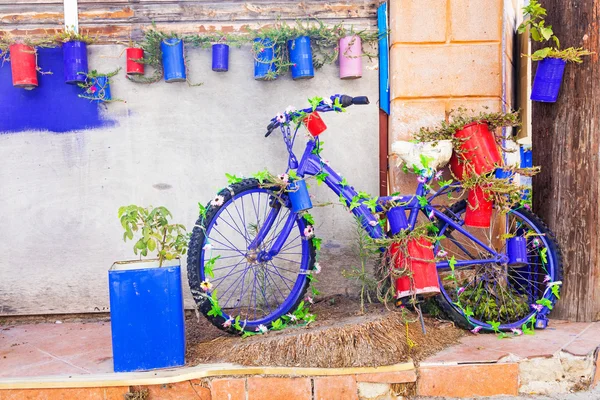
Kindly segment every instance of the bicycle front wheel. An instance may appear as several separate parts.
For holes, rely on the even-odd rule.
[[[256,179],[247,179],[221,191],[209,207],[205,217],[200,217],[193,230],[188,252],[188,279],[193,296],[200,311],[217,327],[231,333],[241,333],[233,327],[232,321],[239,317],[239,323],[246,332],[254,332],[263,327],[269,328],[275,320],[295,309],[302,300],[309,284],[308,273],[315,264],[315,248],[305,235],[306,223],[302,217],[294,213],[268,188],[262,187]],[[285,239],[278,254],[269,255],[272,246],[283,234]],[[257,247],[251,246],[259,233],[264,236]],[[216,312],[209,297],[217,301],[220,312]]]
[[[507,263],[485,263],[466,265],[451,269],[447,263],[438,263],[438,270],[441,292],[436,301],[440,307],[457,325],[466,329],[481,329],[487,331],[518,331],[533,328],[528,324],[535,316],[544,320],[555,304],[562,279],[562,257],[554,235],[538,216],[523,208],[513,209],[505,215],[498,215],[498,211],[494,210],[490,228],[471,228],[462,224],[467,203],[463,200],[450,207],[445,214],[454,220],[479,241],[500,254],[506,254],[507,239],[520,236],[526,239],[526,263],[512,266]],[[474,240],[456,229],[446,222],[440,221],[438,227],[443,238],[436,246],[436,255],[442,254],[447,258],[453,257],[456,261],[489,259],[494,257]]]

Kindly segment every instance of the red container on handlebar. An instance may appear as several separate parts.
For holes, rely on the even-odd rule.
[[[426,297],[433,296],[439,294],[440,290],[438,277],[432,244],[423,238],[409,240],[407,244],[408,254],[404,254],[399,245],[395,243],[391,245],[390,251],[393,261],[393,267],[399,269],[403,269],[407,268],[412,276],[404,276],[397,278],[395,283],[397,299],[408,297],[414,294]]]
[[[317,137],[320,134],[327,129],[327,127],[320,116],[317,111],[313,111],[313,112],[309,114],[304,118],[303,122],[309,132],[313,137]]]
[[[453,154],[450,161],[450,168],[453,174],[460,180],[472,174],[479,175],[493,171],[498,166],[502,166],[502,158],[493,134],[485,122],[474,122],[464,126],[464,128],[454,133],[456,137],[463,140],[461,147],[462,152]]]

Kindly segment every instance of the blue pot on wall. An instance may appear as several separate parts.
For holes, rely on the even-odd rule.
[[[104,76],[98,76],[91,79],[92,86],[87,90],[89,96],[95,99],[99,102],[108,101],[112,100],[110,88],[110,82],[108,77]]]
[[[543,102],[556,102],[558,97],[561,84],[566,63],[564,60],[555,58],[544,58],[543,60],[539,61],[534,80],[530,99],[534,101]]]
[[[85,42],[77,41],[69,41],[62,44],[63,53],[64,75],[65,82],[68,84],[73,84],[84,83],[86,80],[88,69],[87,46]]]
[[[212,44],[212,70],[216,72],[224,72],[228,71],[229,53],[229,45],[225,44]]]
[[[183,82],[187,80],[186,75],[186,70],[184,56],[183,40],[176,38],[171,38],[169,39],[164,39],[161,43],[162,61],[164,73],[164,78],[167,83],[178,82]]]
[[[272,73],[276,71],[276,66],[274,62],[276,48],[270,38],[257,38],[253,40],[255,41],[254,47],[256,50],[254,68],[254,80],[266,80],[270,78],[269,73]]]
[[[164,261],[162,267],[158,268],[158,260],[143,260],[130,262],[114,263],[109,272],[109,288],[114,372],[139,371],[181,366],[185,365],[185,331],[181,273],[179,260]]]
[[[292,206],[292,212],[296,213],[305,210],[309,209],[313,207],[305,180],[297,180],[289,183],[287,187],[288,193],[289,198]]]
[[[306,36],[302,36],[288,41],[289,58],[290,58],[292,78],[295,80],[300,79],[309,79],[314,77],[314,69],[310,37]]]

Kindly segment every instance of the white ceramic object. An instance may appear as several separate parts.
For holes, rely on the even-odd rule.
[[[437,170],[446,166],[451,158],[453,149],[451,140],[442,140],[437,142],[414,143],[407,141],[396,141],[391,145],[392,153],[397,155],[400,161],[398,166],[404,163],[410,168],[416,167],[420,169],[425,169],[421,162],[421,154],[434,159],[429,164],[430,168]]]

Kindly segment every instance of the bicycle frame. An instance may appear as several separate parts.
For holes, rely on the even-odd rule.
[[[426,216],[432,212],[434,217],[446,223],[446,229],[450,228],[464,235],[493,257],[487,259],[475,258],[468,260],[459,260],[454,264],[454,268],[487,263],[506,263],[508,259],[507,255],[498,253],[463,228],[461,223],[457,222],[431,204],[431,200],[448,190],[443,188],[429,196],[427,206],[421,207],[418,200],[418,196],[424,196],[428,194],[423,183],[419,183],[414,195],[392,196],[379,197],[376,211],[380,212],[384,211],[383,205],[392,201],[403,206],[405,210],[409,211],[408,224],[408,229],[414,229],[419,212],[423,212]],[[308,141],[302,157],[299,163],[292,149],[298,128],[292,138],[289,133],[289,127],[282,127],[282,132],[289,154],[288,169],[297,169],[296,174],[301,177],[314,176],[322,172],[327,174],[324,182],[337,196],[345,198],[346,204],[350,204],[358,193],[351,185],[342,185],[342,177],[334,169],[324,162],[314,151],[318,144],[318,138]],[[361,221],[362,226],[373,239],[388,237],[381,227],[378,220],[363,202],[350,211]],[[271,259],[278,254],[288,237],[299,215],[291,211],[282,230],[268,252],[260,255],[259,259],[266,261]],[[276,219],[282,207],[273,207],[255,238],[249,246],[249,250],[257,248],[267,235]],[[449,269],[449,261],[440,261],[436,263],[437,269]],[[466,254],[470,254],[468,250],[453,238],[448,237],[454,244],[463,250]],[[317,108],[318,111],[329,111],[325,110]]]

